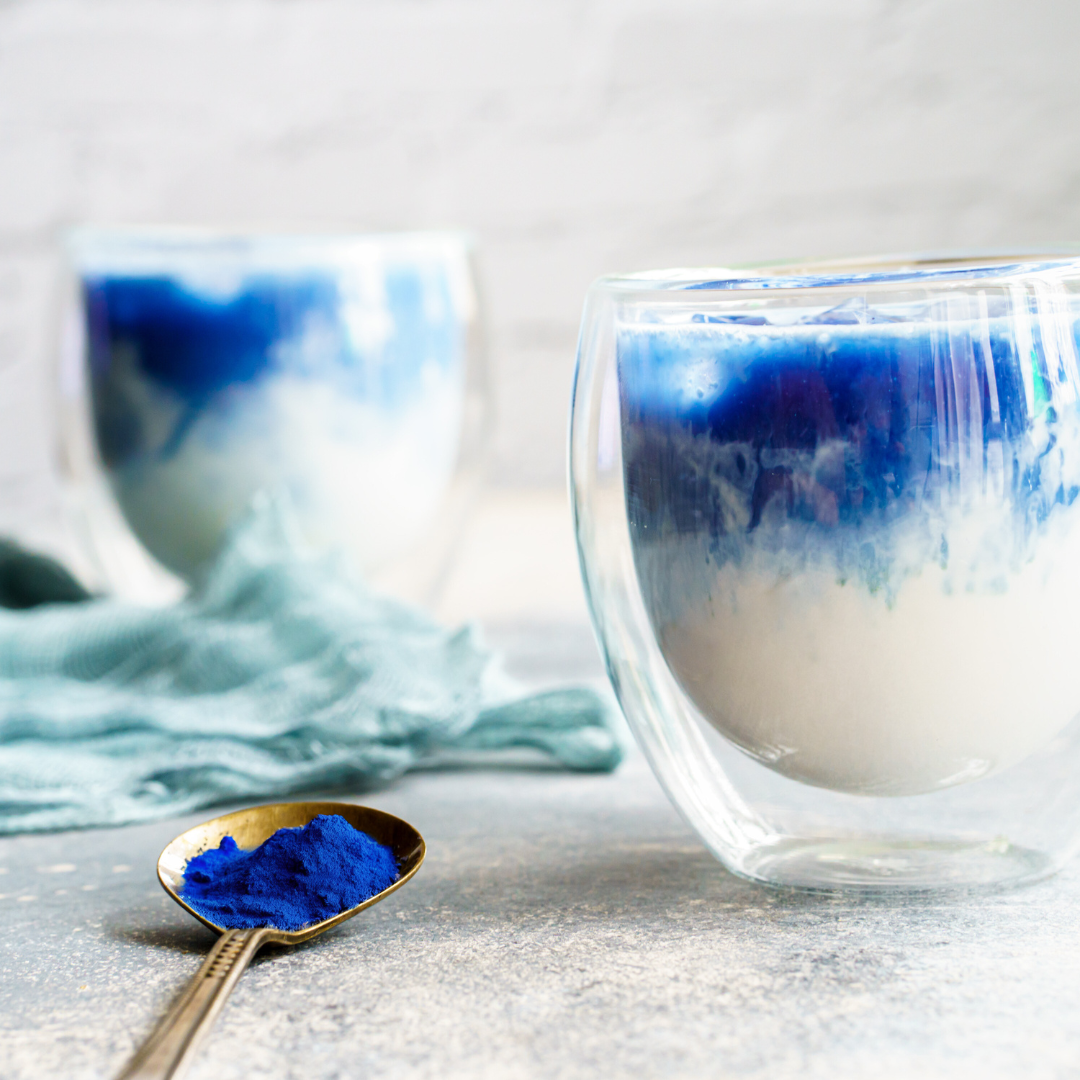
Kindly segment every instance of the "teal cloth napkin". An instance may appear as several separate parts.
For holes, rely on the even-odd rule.
[[[175,815],[222,801],[272,798],[313,790],[362,788],[453,755],[485,758],[506,750],[538,750],[554,763],[575,770],[612,770],[621,760],[621,744],[607,698],[585,686],[526,695],[508,680],[472,629],[445,630],[417,610],[367,590],[337,559],[304,555],[285,507],[266,502],[232,536],[202,587],[187,599],[166,609],[141,608],[110,599],[79,600],[80,592],[26,553],[8,546],[0,552],[0,577],[23,610],[0,609],[0,833],[123,824]],[[32,608],[36,591],[48,603]]]

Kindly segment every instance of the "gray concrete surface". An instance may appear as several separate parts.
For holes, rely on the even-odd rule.
[[[338,931],[295,950],[267,950],[242,979],[191,1074],[194,1080],[242,1077],[323,1078],[830,1077],[1064,1078],[1080,1075],[1080,865],[1027,890],[969,899],[860,900],[771,892],[725,873],[673,811],[637,753],[614,776],[573,776],[540,770],[443,771],[414,774],[389,788],[355,797],[411,820],[428,839],[429,860],[409,885]],[[114,1076],[196,968],[212,937],[163,894],[152,869],[161,846],[202,816],[123,829],[0,840],[0,1075],[6,1078],[87,1078]],[[552,665],[592,674],[584,630],[565,628],[539,636],[512,629],[492,636],[513,650],[512,667],[543,682]]]

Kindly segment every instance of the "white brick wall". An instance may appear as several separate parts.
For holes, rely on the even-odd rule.
[[[581,302],[589,280],[604,271],[775,257],[1080,238],[1079,5],[1073,0],[623,0],[9,0],[0,6],[0,511],[50,496],[45,477],[52,449],[46,382],[56,342],[58,239],[69,225],[85,221],[172,222],[356,229],[465,226],[481,241],[499,412],[494,475],[504,484],[561,482],[568,387]]]

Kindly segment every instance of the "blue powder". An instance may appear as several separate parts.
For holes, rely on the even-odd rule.
[[[186,903],[214,924],[233,930],[268,926],[292,932],[354,907],[394,883],[400,875],[393,851],[354,828],[340,815],[318,815],[303,828],[282,828],[256,849],[241,850],[231,836],[224,836],[219,846],[190,859],[185,868],[182,895]]]

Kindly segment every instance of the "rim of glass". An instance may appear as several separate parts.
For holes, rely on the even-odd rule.
[[[1040,274],[1080,269],[1080,243],[1063,243],[1032,248],[927,252],[820,259],[791,259],[717,267],[676,268],[603,276],[594,283],[595,289],[623,294],[675,294],[686,301],[685,293],[704,292],[726,294],[751,292],[794,293],[854,286],[947,285],[997,284]]]
[[[266,229],[217,229],[208,227],[156,225],[86,225],[70,230],[65,237],[66,253],[78,269],[91,272],[119,272],[169,268],[189,262],[204,263],[208,261],[272,267],[278,265],[292,266],[306,262],[333,262],[387,254],[471,252],[475,245],[473,235],[464,229],[388,232],[294,232]]]

